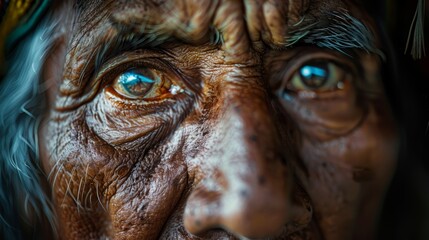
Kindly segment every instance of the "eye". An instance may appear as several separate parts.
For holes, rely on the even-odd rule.
[[[324,60],[313,60],[303,64],[292,76],[290,80],[289,79],[286,88],[288,90],[297,92],[302,91],[310,91],[321,92],[342,89],[344,85],[343,81],[346,73],[343,68],[334,63],[330,61]]]
[[[116,90],[123,95],[129,97],[143,97],[146,93],[150,91],[154,84],[157,80],[153,73],[147,69],[144,69],[139,71],[133,70],[128,71],[119,75],[115,84],[115,90]]]
[[[154,98],[161,97],[166,94],[171,94],[175,95],[179,92],[183,91],[179,86],[173,85],[169,78],[164,74],[158,70],[147,68],[139,68],[137,69],[130,69],[120,74],[115,80],[113,87],[115,91],[121,95],[126,98],[135,99],[149,99]]]

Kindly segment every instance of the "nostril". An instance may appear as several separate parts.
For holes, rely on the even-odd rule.
[[[218,188],[214,188],[210,187],[209,190],[205,185],[207,184],[202,184],[195,189],[189,197],[186,204],[183,218],[184,224],[185,229],[190,233],[194,235],[198,235],[210,229],[215,228],[219,225],[219,214],[221,207],[221,194]],[[212,191],[213,189],[217,189],[217,191]]]
[[[190,233],[194,235],[198,235],[207,231],[211,229],[217,228],[219,225],[219,217],[217,209],[220,204],[214,203],[209,205],[201,206],[201,205],[197,207],[192,204],[186,206],[184,216],[184,226],[186,230]]]

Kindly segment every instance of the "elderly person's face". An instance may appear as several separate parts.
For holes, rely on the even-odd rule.
[[[131,1],[85,1],[61,12],[72,15],[71,20],[64,23],[65,34],[48,59],[44,73],[50,87],[47,93],[49,107],[39,131],[43,168],[49,178],[61,239],[202,239],[264,238],[275,239],[371,239],[376,231],[377,217],[395,165],[397,137],[394,123],[381,81],[380,70],[383,55],[372,22],[353,1],[297,1],[192,1],[172,0],[162,1],[135,0]]]

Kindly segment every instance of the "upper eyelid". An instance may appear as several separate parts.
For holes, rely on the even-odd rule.
[[[97,93],[100,86],[111,80],[113,75],[118,75],[122,72],[127,70],[131,68],[146,67],[157,69],[166,72],[168,67],[165,60],[161,60],[161,55],[157,52],[151,51],[144,51],[138,50],[136,51],[122,54],[103,63],[100,69],[88,80],[89,82],[87,88],[90,88],[90,91],[96,90]],[[110,80],[106,80],[107,77]]]
[[[187,75],[187,71],[175,65],[177,58],[168,51],[162,49],[154,50],[139,49],[131,52],[126,52],[105,62],[100,69],[90,80],[91,88],[99,89],[100,87],[104,86],[106,82],[112,80],[112,75],[117,75],[131,68],[146,67],[156,69],[172,77],[181,82],[175,82],[178,84],[183,84],[189,91],[185,91],[189,94],[198,96],[201,87],[200,83]],[[107,77],[110,80],[106,80]]]
[[[157,52],[147,51],[143,51],[139,50],[137,51],[129,52],[122,54],[103,63],[99,71],[95,74],[94,78],[96,78],[96,79],[101,77],[105,74],[122,65],[132,62],[138,62],[136,63],[145,62],[149,62],[146,60],[151,59],[160,59],[161,57],[159,53]]]
[[[315,60],[323,60],[330,61],[339,66],[345,69],[345,71],[353,73],[358,75],[359,73],[358,69],[361,69],[361,64],[358,59],[348,57],[337,52],[333,50],[322,49],[316,48],[307,48],[304,50],[295,52],[295,54],[291,54],[285,58],[281,55],[275,60],[270,65],[276,64],[279,68],[272,69],[267,66],[265,67],[273,73],[269,77],[269,83],[273,90],[277,90],[285,88],[288,81],[285,81],[286,78],[289,79],[307,62]]]
[[[91,80],[99,78],[107,72],[120,66],[130,62],[136,62],[141,64],[139,65],[148,65],[154,68],[168,72],[169,71],[181,76],[186,76],[184,72],[190,73],[189,72],[184,65],[188,65],[181,60],[181,56],[177,55],[173,49],[177,45],[171,45],[164,48],[145,48],[137,49],[130,51],[126,51],[114,56],[107,59],[99,65],[98,70],[92,75]],[[193,66],[192,70],[197,68],[199,66]]]

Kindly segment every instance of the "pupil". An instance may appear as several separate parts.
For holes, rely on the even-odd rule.
[[[143,75],[139,73],[133,71],[129,71],[122,74],[119,79],[119,83],[121,84],[125,91],[126,91],[130,94],[137,96],[141,96],[147,93],[152,87],[152,85],[156,82],[153,80],[149,77],[147,75],[151,76],[153,74],[147,74]]]
[[[319,88],[321,87],[327,82],[329,74],[329,71],[326,65],[327,64],[313,64],[311,65],[306,65],[300,69],[300,76],[302,80],[302,81],[307,87],[312,88]]]

